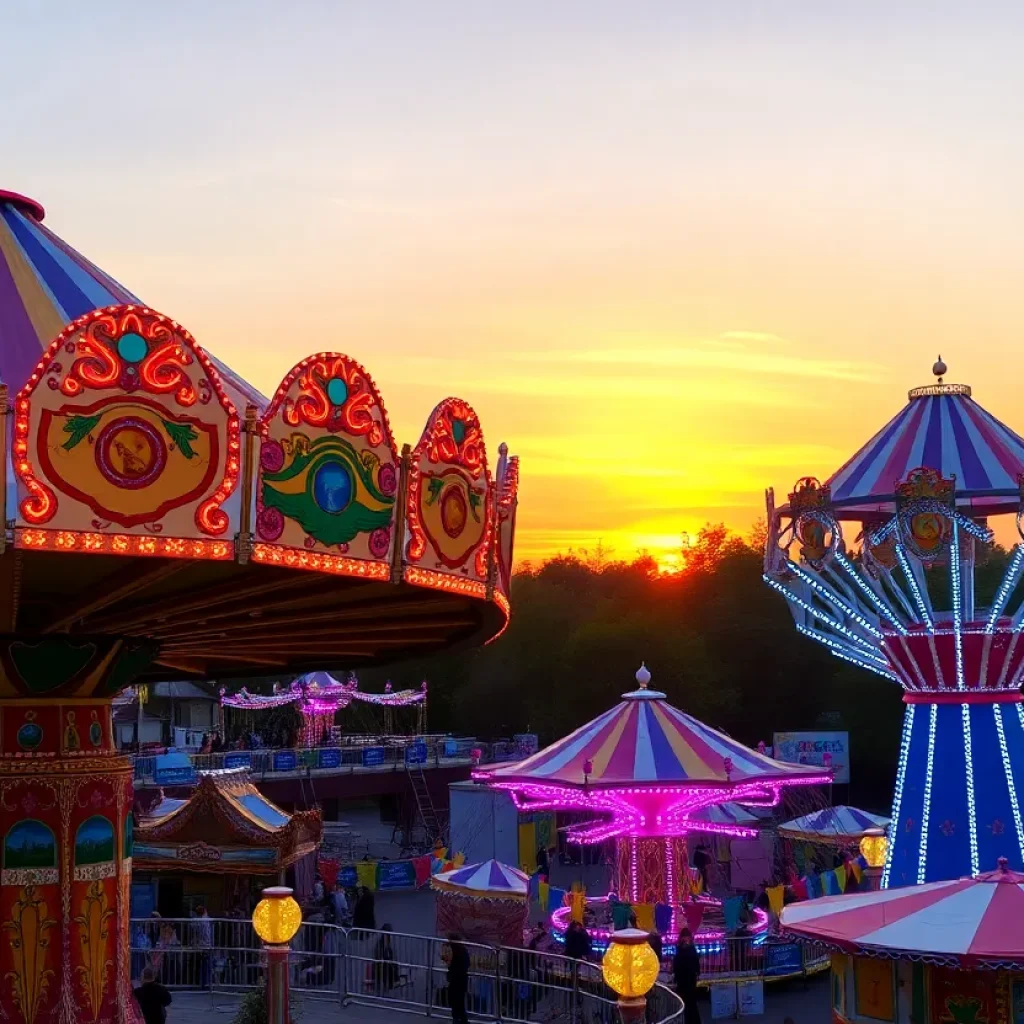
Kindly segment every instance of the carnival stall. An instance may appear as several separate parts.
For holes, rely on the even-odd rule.
[[[1002,857],[997,870],[968,878],[942,881],[877,892],[828,897],[784,908],[781,924],[790,934],[832,947],[832,1005],[835,1024],[865,1020],[907,1024],[925,1021],[970,1024],[1017,1024],[1024,1004],[1024,933],[1019,926],[1024,910],[1024,875],[1010,870]]]
[[[284,689],[275,685],[271,694],[252,694],[244,687],[234,694],[228,694],[225,687],[220,690],[220,700],[223,708],[244,713],[244,726],[255,727],[255,715],[261,712],[292,705],[297,709],[302,723],[297,736],[298,745],[313,747],[333,741],[337,713],[355,704],[380,709],[383,718],[375,732],[384,735],[393,734],[396,711],[411,710],[414,715],[409,733],[423,734],[426,725],[427,683],[423,682],[419,689],[392,690],[391,683],[387,684],[382,694],[363,692],[354,674],[342,682],[325,671],[305,673]]]
[[[585,812],[593,817],[566,830],[568,840],[585,845],[615,840],[617,852],[613,896],[586,897],[586,918],[595,949],[604,949],[613,930],[615,903],[629,903],[665,936],[673,936],[688,923],[701,950],[713,953],[738,922],[730,921],[732,904],[700,890],[699,876],[690,868],[686,835],[696,832],[737,836],[757,836],[756,827],[696,818],[706,808],[729,801],[765,807],[776,806],[785,787],[830,783],[830,775],[816,767],[781,763],[745,746],[668,704],[665,693],[649,689],[650,673],[643,665],[636,675],[638,688],[623,695],[622,703],[558,742],[515,764],[478,769],[472,777],[493,788],[509,792],[519,812],[562,810]],[[769,917],[757,909],[748,932],[751,944],[765,942]],[[568,906],[552,913],[552,932],[561,941],[568,927]]]
[[[159,886],[174,881],[173,889],[185,896],[185,908],[165,907],[168,916],[182,916],[189,903],[202,902],[215,915],[231,910],[240,899],[239,887],[248,888],[250,879],[263,875],[263,884],[318,850],[323,832],[319,809],[286,813],[260,793],[242,768],[201,773],[195,791],[186,799],[164,797],[138,824],[133,836],[133,884],[144,883],[152,873],[157,884],[156,905],[161,906]]]
[[[511,946],[521,946],[529,912],[528,895],[529,877],[523,872],[493,859],[437,874],[430,881],[436,894],[437,935],[456,933],[473,942]]]
[[[841,805],[798,817],[779,825],[776,831],[779,838],[791,844],[784,852],[787,863],[791,863],[800,875],[816,870],[834,868],[834,860],[841,851],[853,851],[859,849],[860,842],[867,836],[888,830],[890,819],[845,805]]]
[[[1024,774],[1024,722],[1019,701],[1024,661],[1024,644],[1018,643],[1024,618],[1024,545],[1015,545],[1000,579],[992,579],[992,518],[1015,518],[1020,531],[1024,506],[1024,439],[977,404],[967,385],[943,383],[946,367],[940,358],[932,369],[938,382],[911,390],[907,406],[823,483],[810,476],[797,481],[786,504],[776,509],[773,491],[768,493],[764,580],[789,601],[798,632],[824,645],[834,655],[894,682],[904,690],[905,711],[891,817],[891,842],[881,886],[885,887],[973,875],[1005,852],[1015,870],[1024,870],[1024,831],[1014,782]]]
[[[40,203],[4,190],[0,198],[0,440],[7,466],[0,474],[0,593],[7,595],[0,644],[0,782],[4,860],[0,891],[4,930],[19,940],[0,943],[0,1018],[51,1024],[59,1020],[130,1021],[129,895],[131,868],[132,764],[117,751],[111,720],[111,699],[128,686],[179,680],[288,676],[334,664],[356,668],[488,642],[506,627],[519,467],[503,445],[489,460],[480,421],[468,403],[453,397],[437,404],[414,448],[396,446],[382,398],[365,368],[347,355],[321,351],[291,368],[270,400],[204,350],[180,323],[152,309],[48,229]]]

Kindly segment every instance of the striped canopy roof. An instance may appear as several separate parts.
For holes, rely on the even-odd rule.
[[[777,830],[779,835],[792,839],[802,839],[810,842],[833,843],[853,842],[862,838],[868,829],[887,829],[891,819],[869,813],[850,806],[840,805],[802,816],[780,825]]]
[[[469,895],[526,898],[530,878],[521,871],[493,859],[487,861],[466,866],[434,876],[432,882],[435,887],[444,891],[459,891]]]
[[[751,749],[668,704],[664,693],[648,690],[639,672],[640,689],[624,695],[621,703],[569,735],[520,762],[488,771],[488,778],[497,782],[515,780],[576,786],[585,785],[584,765],[590,761],[588,788],[625,786],[640,783],[659,783],[733,786],[747,782],[794,781],[823,775],[821,767],[781,763]]]
[[[786,906],[781,919],[784,929],[849,951],[885,954],[896,958],[926,956],[961,967],[995,966],[1024,968],[1024,932],[1018,924],[1024,915],[1024,875],[1006,870],[1004,861],[998,870],[974,877],[872,892],[820,898]]]
[[[912,390],[907,406],[829,478],[832,506],[855,518],[889,509],[897,487],[915,468],[924,467],[940,472],[947,479],[955,477],[959,505],[970,504],[987,513],[1017,507],[1019,491],[1018,474],[1024,474],[1024,440],[975,402],[966,386],[940,385]]]
[[[761,820],[758,815],[737,803],[728,801],[722,803],[710,805],[699,810],[690,815],[690,820],[694,822],[705,822],[719,825],[734,826],[753,826],[758,824]]]
[[[44,210],[38,203],[18,194],[0,190],[0,379],[14,393],[25,384],[43,352],[70,321],[99,307],[124,304],[140,304],[144,302],[66,243],[43,224]],[[268,402],[259,392],[209,353],[240,413],[248,402],[262,410]]]

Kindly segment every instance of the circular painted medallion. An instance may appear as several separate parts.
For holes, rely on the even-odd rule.
[[[43,736],[42,728],[36,722],[25,722],[19,729],[17,733],[17,741],[22,750],[35,750],[41,744]]]
[[[337,406],[343,406],[348,396],[348,387],[345,381],[339,377],[334,377],[329,380],[327,384],[327,393],[328,397],[333,404]]]
[[[122,336],[117,343],[118,354],[127,362],[139,362],[147,355],[148,349],[147,343],[139,334],[130,332]]]
[[[468,513],[468,508],[466,498],[461,487],[457,486],[451,486],[445,490],[441,503],[440,512],[442,526],[446,534],[453,539],[457,539],[462,533],[466,524]]]
[[[127,416],[115,419],[104,428],[99,437],[95,449],[96,462],[101,473],[108,481],[121,488],[136,489],[147,486],[156,480],[164,468],[167,458],[166,444],[160,434],[152,424],[137,417]]]
[[[353,495],[353,480],[349,469],[338,460],[326,461],[316,470],[313,481],[313,499],[324,512],[335,514],[342,512],[351,502]]]

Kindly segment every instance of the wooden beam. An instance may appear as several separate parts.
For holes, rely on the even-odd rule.
[[[460,604],[431,597],[402,600],[361,601],[357,604],[350,598],[339,605],[324,607],[329,599],[328,595],[318,593],[264,608],[253,608],[251,602],[242,605],[240,609],[214,612],[201,617],[202,625],[208,630],[227,630],[256,624],[265,630],[275,626],[317,621],[344,622],[365,619],[370,623],[399,613],[426,614],[449,608],[462,611]],[[155,625],[148,635],[165,638],[183,635],[194,635],[197,628],[196,616]],[[313,610],[303,612],[296,610],[296,606],[307,606]],[[286,609],[296,613],[282,616],[276,613]]]
[[[193,620],[198,617],[195,612],[228,602],[239,603],[274,592],[309,584],[308,575],[303,574],[307,578],[297,578],[291,575],[269,579],[254,579],[254,574],[250,571],[233,580],[228,580],[221,584],[188,592],[196,596],[187,596],[183,593],[170,594],[130,611],[102,617],[90,623],[90,630],[96,632],[117,632],[130,629],[132,633],[146,633],[141,627],[148,622],[162,619],[181,618]]]
[[[341,637],[416,632],[427,630],[440,630],[446,632],[454,628],[476,625],[478,620],[472,617],[450,618],[433,618],[421,620],[397,620],[390,622],[344,623],[340,627],[327,616],[309,620],[311,628],[294,628],[300,625],[301,619],[282,624],[279,620],[250,620],[244,623],[212,625],[207,628],[199,627],[163,638],[164,645],[172,645],[177,641],[208,639],[221,641],[244,640],[246,636],[295,639],[320,636]],[[317,621],[323,624],[316,627]]]
[[[78,620],[85,618],[91,613],[113,605],[137,592],[194,564],[190,561],[178,559],[155,560],[147,569],[139,565],[137,559],[97,585],[96,589],[56,619],[44,626],[41,632],[46,633],[60,632]],[[89,626],[83,623],[83,631],[88,630]]]

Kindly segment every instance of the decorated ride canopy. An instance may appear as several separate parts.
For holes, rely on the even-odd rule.
[[[761,818],[751,810],[733,802],[726,802],[707,806],[691,815],[691,820],[695,828],[699,828],[703,822],[737,829],[755,827],[760,823]]]
[[[993,968],[1024,970],[1024,935],[1019,924],[1024,911],[1024,875],[1009,870],[1003,857],[997,870],[968,878],[942,881],[891,890],[821,898],[784,907],[781,920],[783,928],[794,935],[810,938],[847,952],[897,958],[919,959],[964,969]]]
[[[436,893],[436,930],[439,935],[458,933],[472,941],[519,947],[523,944],[523,933],[529,914],[527,892],[529,879],[523,872],[494,860],[466,866],[434,876],[430,882]]]
[[[906,707],[893,803],[891,840],[883,887],[977,874],[981,865],[1005,853],[1014,869],[1024,869],[1024,826],[1015,782],[1024,773],[1024,714],[1019,701],[1024,670],[1024,590],[1018,586],[1024,573],[1024,546],[1017,544],[1008,559],[992,546],[991,516],[1014,511],[1020,528],[1024,482],[1024,441],[974,402],[967,386],[941,382],[946,369],[941,360],[934,367],[939,383],[911,391],[909,406],[824,484],[809,476],[798,481],[785,505],[777,509],[770,490],[764,580],[788,600],[799,632],[827,647],[835,656],[901,685]]]
[[[579,809],[597,811],[611,820],[588,828],[573,829],[568,836],[578,842],[599,842],[616,835],[681,835],[689,831],[727,830],[713,821],[693,821],[690,817],[703,808],[732,799],[769,806],[777,803],[783,786],[830,782],[832,776],[816,767],[779,762],[736,741],[668,704],[665,693],[649,689],[650,673],[643,665],[637,674],[639,688],[623,695],[622,703],[558,741],[518,763],[478,770],[473,776],[491,787],[509,791],[521,810]]]
[[[866,812],[850,806],[841,805],[801,816],[778,826],[777,833],[782,838],[827,844],[855,844],[868,833],[878,829],[887,829],[890,823],[888,818]]]
[[[493,859],[465,866],[433,876],[431,886],[439,891],[475,897],[484,897],[523,900],[527,898],[529,878],[524,872]]]
[[[288,814],[263,796],[251,782],[244,768],[201,773],[198,787],[187,800],[164,798],[136,828],[133,863],[135,870],[182,871],[212,873],[276,873],[317,849],[321,843],[322,825],[319,809]]]
[[[358,681],[354,676],[342,682],[325,672],[312,672],[295,679],[286,690],[277,688],[270,694],[252,694],[244,687],[234,694],[229,694],[222,688],[219,700],[223,706],[236,709],[260,711],[295,703],[303,713],[309,713],[341,710],[355,702],[359,702],[388,707],[406,707],[424,704],[427,699],[427,683],[423,682],[420,688],[393,691],[389,682],[381,694],[360,691]]]
[[[42,225],[43,210],[31,200],[0,191],[0,374],[13,408],[8,469],[0,478],[9,530],[0,543],[21,553],[0,557],[0,586],[13,597],[1,633],[46,637],[47,679],[37,680],[29,657],[2,656],[0,698],[61,689],[71,696],[111,695],[130,681],[270,674],[331,664],[369,664],[492,639],[506,624],[519,466],[501,445],[496,463],[489,460],[479,419],[468,403],[453,397],[438,403],[415,447],[397,448],[380,394],[365,368],[346,355],[323,351],[294,365],[270,401],[200,347],[181,325],[149,308]]]

